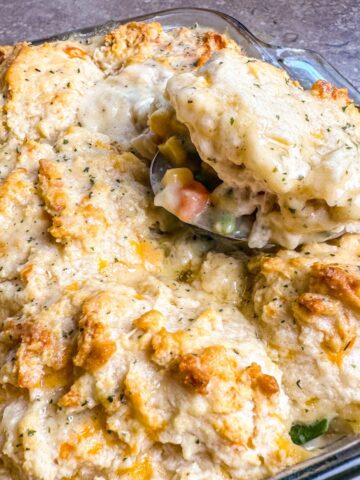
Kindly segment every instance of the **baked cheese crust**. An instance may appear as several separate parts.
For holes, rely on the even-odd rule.
[[[293,403],[296,420],[310,423],[320,418],[342,418],[356,432],[359,428],[359,396],[360,374],[358,367],[358,360],[360,353],[358,338],[359,334],[359,296],[360,290],[359,261],[360,249],[359,236],[347,235],[332,245],[314,243],[304,246],[299,253],[288,251],[282,251],[274,257],[259,257],[251,260],[250,269],[256,276],[253,292],[254,312],[259,322],[259,331],[270,348],[271,356],[282,369],[285,389]]]

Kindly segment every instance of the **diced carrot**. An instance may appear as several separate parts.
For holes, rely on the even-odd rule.
[[[177,216],[182,220],[186,222],[190,222],[197,216],[204,211],[208,203],[209,199],[209,193],[205,187],[201,183],[194,181],[185,187],[180,189],[179,196],[180,194],[179,210],[178,208]]]

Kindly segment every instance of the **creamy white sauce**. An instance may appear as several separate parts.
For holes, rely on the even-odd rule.
[[[164,92],[167,80],[172,76],[173,72],[158,63],[152,61],[148,61],[141,64],[133,64],[128,66],[119,74],[115,76],[110,76],[97,82],[87,93],[80,107],[78,117],[81,125],[90,130],[105,134],[113,141],[118,143],[125,150],[131,148],[131,140],[143,132],[147,125],[147,119],[154,103],[160,100]]]

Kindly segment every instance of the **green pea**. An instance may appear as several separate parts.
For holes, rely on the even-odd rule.
[[[231,214],[227,213],[223,213],[219,220],[215,222],[214,227],[216,232],[222,235],[228,235],[232,234],[235,230],[236,226],[236,218]]]

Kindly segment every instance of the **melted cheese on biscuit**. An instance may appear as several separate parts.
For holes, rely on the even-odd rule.
[[[254,309],[259,319],[260,333],[270,347],[271,354],[283,371],[284,386],[294,405],[295,418],[300,422],[311,423],[319,419],[340,417],[351,425],[352,429],[359,431],[360,379],[360,372],[358,367],[360,355],[359,301],[360,279],[358,266],[360,250],[359,236],[346,235],[334,245],[320,244],[305,245],[300,252],[281,251],[275,256],[254,258],[250,263],[251,270],[257,274],[253,293]]]

